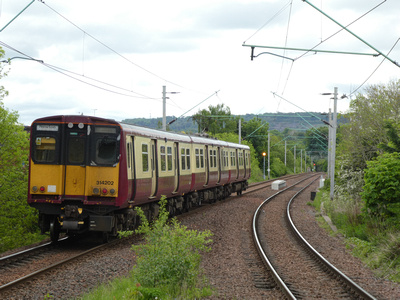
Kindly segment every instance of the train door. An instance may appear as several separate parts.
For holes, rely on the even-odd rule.
[[[65,197],[72,196],[80,196],[84,197],[85,193],[86,164],[87,132],[86,126],[81,126],[81,128],[75,125],[76,126],[69,126],[66,128],[65,143],[66,141],[65,162],[64,193]]]
[[[151,158],[151,178],[152,178],[151,182],[152,187],[151,189],[151,193],[150,197],[154,197],[156,195],[157,191],[157,178],[158,172],[157,168],[158,164],[157,161],[156,148],[157,150],[156,143],[157,145],[156,140],[151,140],[150,144]]]
[[[174,143],[173,152],[173,160],[174,180],[174,189],[173,193],[177,193],[179,188],[179,154],[178,143]]]
[[[239,177],[239,167],[240,169],[239,162],[238,148],[237,150],[236,148],[235,153],[236,169],[236,179],[240,178]]]
[[[127,177],[129,186],[128,187],[129,199],[133,200],[134,196],[133,192],[137,190],[135,189],[134,188],[134,180],[135,176],[134,155],[134,150],[133,152],[134,146],[134,140],[132,136],[127,136],[126,146],[126,150],[127,170]]]
[[[216,158],[217,160],[216,165],[218,169],[218,178],[217,183],[220,183],[221,179],[221,154],[220,147],[217,147],[217,152],[216,154],[217,158]]]
[[[208,145],[205,145],[205,157],[204,155],[205,163],[204,161],[205,165],[205,177],[206,175],[205,181],[205,185],[203,186],[207,186],[209,182],[209,162],[208,155],[209,151],[208,149]]]
[[[243,163],[244,173],[243,178],[246,178],[247,172],[247,159],[245,150],[243,150],[242,153],[243,157],[242,155]]]
[[[134,150],[133,141],[133,137],[131,136],[127,136],[127,141],[126,145],[127,149],[126,148],[127,158],[127,169],[128,173],[127,176],[128,180],[130,180],[134,179],[135,175],[134,169],[135,171],[134,164],[134,155],[133,148]]]

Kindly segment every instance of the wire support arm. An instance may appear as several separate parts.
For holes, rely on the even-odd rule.
[[[256,57],[262,54],[270,54],[294,61],[295,59],[290,58],[268,52],[263,52],[257,55],[254,55],[254,49],[257,48],[265,48],[269,49],[286,50],[299,51],[312,52],[319,53],[317,52],[325,53],[344,54],[357,55],[372,56],[376,57],[383,54],[379,53],[363,53],[357,52],[339,51],[327,50],[311,49],[313,50],[301,48],[285,47],[272,46],[258,45],[252,45],[242,44],[243,47],[251,47],[251,60]]]
[[[347,28],[348,27],[344,26],[325,13],[317,7],[312,4],[308,1],[307,0],[303,0],[301,1],[305,2],[315,9],[328,18],[336,24],[338,25],[352,35],[362,42],[375,51],[380,55],[381,55],[387,59],[398,67],[400,67],[399,63],[393,60],[383,53],[358,36]]]

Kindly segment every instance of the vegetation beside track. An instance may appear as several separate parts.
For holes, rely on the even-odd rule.
[[[84,299],[197,299],[211,295],[212,291],[202,273],[200,267],[201,253],[211,249],[206,245],[213,241],[209,238],[213,235],[208,231],[200,232],[188,229],[179,223],[175,218],[169,221],[165,198],[160,200],[160,212],[158,217],[151,225],[140,208],[136,209],[141,219],[141,226],[134,232],[144,235],[145,244],[131,246],[136,256],[136,264],[129,277],[119,278],[109,284],[100,286],[89,294],[83,297]],[[132,232],[122,232],[121,236],[132,234]]]
[[[37,225],[38,215],[36,211],[28,206],[27,201],[28,152],[29,144],[29,134],[24,130],[24,126],[18,123],[18,113],[14,111],[10,111],[4,106],[3,99],[9,93],[0,85],[0,253],[8,250],[37,242],[43,239]],[[4,64],[0,64],[0,79],[8,74],[3,69]],[[0,60],[4,55],[4,51],[0,49]]]
[[[346,245],[353,254],[358,257],[378,276],[396,282],[400,282],[400,240],[399,223],[400,205],[392,205],[390,209],[394,214],[391,218],[386,218],[371,215],[363,211],[364,206],[363,202],[357,202],[345,195],[336,194],[334,200],[330,200],[329,186],[329,182],[325,180],[325,187],[318,192],[316,197],[312,204],[317,210],[323,209],[325,214],[327,214],[338,229],[338,233],[332,232],[332,234],[340,234],[344,237]],[[329,226],[325,226],[326,230],[331,230]]]

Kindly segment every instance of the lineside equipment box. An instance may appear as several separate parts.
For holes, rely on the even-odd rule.
[[[277,180],[273,182],[272,183],[271,188],[274,190],[278,190],[286,186],[286,181],[284,180]]]

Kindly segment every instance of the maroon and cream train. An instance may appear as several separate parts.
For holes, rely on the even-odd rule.
[[[125,124],[111,120],[87,116],[52,116],[35,120],[31,127],[28,204],[39,210],[39,224],[43,233],[50,231],[51,240],[57,240],[60,232],[77,233],[88,231],[97,231],[114,234],[119,230],[134,228],[138,219],[133,207],[140,205],[149,218],[158,214],[158,201],[163,194],[169,199],[167,206],[171,215],[187,209],[204,201],[213,201],[225,198],[234,192],[240,194],[247,186],[247,180],[250,176],[250,151],[248,146],[206,138],[156,130]]]

